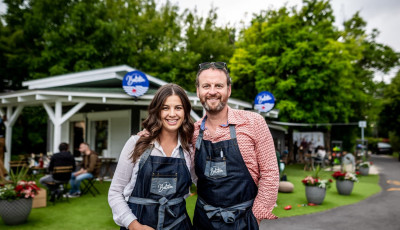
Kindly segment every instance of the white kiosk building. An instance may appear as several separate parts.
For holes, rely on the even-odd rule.
[[[8,119],[5,123],[6,129],[6,150],[4,162],[8,170],[12,149],[12,128],[24,107],[43,106],[48,115],[47,140],[47,152],[53,153],[58,151],[58,146],[62,141],[70,144],[72,150],[76,150],[82,141],[89,143],[91,148],[104,157],[118,159],[124,144],[129,137],[141,130],[141,123],[147,116],[147,108],[157,89],[168,82],[166,82],[146,74],[150,84],[149,90],[142,96],[134,98],[126,94],[122,87],[122,81],[125,74],[136,69],[126,65],[117,66],[75,73],[67,74],[23,82],[23,86],[28,89],[0,94],[0,116],[6,115]],[[203,108],[196,94],[188,92],[192,107],[191,117],[196,121],[203,116]],[[251,109],[253,104],[230,98],[228,103],[232,108],[241,109]]]

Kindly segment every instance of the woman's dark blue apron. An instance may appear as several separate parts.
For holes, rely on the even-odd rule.
[[[173,229],[178,230],[187,230],[192,229],[191,222],[186,210],[186,204],[184,196],[188,194],[188,190],[192,183],[190,173],[187,167],[182,148],[179,147],[180,158],[150,156],[152,149],[147,149],[141,156],[139,164],[139,169],[135,186],[129,199],[128,204],[133,213],[141,224],[149,226],[157,230],[168,230]]]
[[[197,186],[198,198],[195,209],[193,223],[194,229],[201,230],[211,230],[215,229],[222,230],[259,230],[257,221],[252,212],[253,203],[258,191],[258,188],[251,176],[246,166],[239,149],[236,137],[236,130],[234,125],[229,125],[231,139],[214,143],[203,139],[203,135],[206,117],[202,123],[196,143],[195,162],[195,171],[198,178]]]

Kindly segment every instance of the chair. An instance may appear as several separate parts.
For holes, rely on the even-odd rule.
[[[96,196],[96,193],[100,195],[100,192],[95,186],[96,181],[98,181],[102,164],[101,160],[98,160],[96,163],[94,171],[93,178],[92,178],[85,180],[82,181],[83,189],[81,189],[82,193],[82,195],[86,194],[89,192],[94,196]]]
[[[9,161],[10,167],[10,171],[13,171],[15,173],[23,169],[23,168],[27,168],[28,166],[27,162],[24,160],[19,160],[15,161]]]
[[[58,195],[58,197],[54,197],[54,199],[52,199],[53,205],[55,204],[56,200],[61,198],[66,197],[67,202],[69,202],[69,200],[68,196],[63,196],[65,195],[67,190],[67,186],[69,185],[69,181],[73,170],[73,166],[71,165],[69,166],[55,166],[52,173],[54,180],[53,182],[49,182],[45,183],[49,186],[49,194],[51,199],[52,197],[53,196]],[[61,177],[65,177],[65,180],[58,180],[55,178],[59,178]],[[57,189],[58,189],[60,193],[56,194],[57,193]]]

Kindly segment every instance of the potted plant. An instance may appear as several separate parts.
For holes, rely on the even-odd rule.
[[[337,190],[340,195],[350,195],[353,189],[354,183],[354,182],[358,182],[358,178],[357,178],[356,174],[351,173],[349,172],[345,172],[337,171],[332,174],[332,175],[336,180],[336,186]]]
[[[369,169],[372,164],[372,162],[366,161],[362,162],[359,165],[359,170],[360,174],[364,176],[368,176],[369,174]]]
[[[317,166],[314,176],[308,176],[303,179],[302,182],[305,186],[306,197],[308,202],[309,203],[318,204],[316,205],[322,204],[326,194],[326,189],[329,188],[332,181],[331,179],[327,180],[328,179],[321,179],[318,175],[318,174],[320,170],[320,166]]]
[[[35,181],[26,181],[22,179],[25,178],[28,168],[23,168],[15,173],[10,169],[10,181],[4,181],[0,182],[0,214],[5,224],[10,225],[15,225],[23,223],[27,220],[32,208],[32,198],[35,197],[40,189],[36,184]]]

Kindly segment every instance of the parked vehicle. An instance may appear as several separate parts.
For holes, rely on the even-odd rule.
[[[390,144],[389,143],[379,142],[377,143],[376,154],[392,154],[393,152],[393,150]]]

